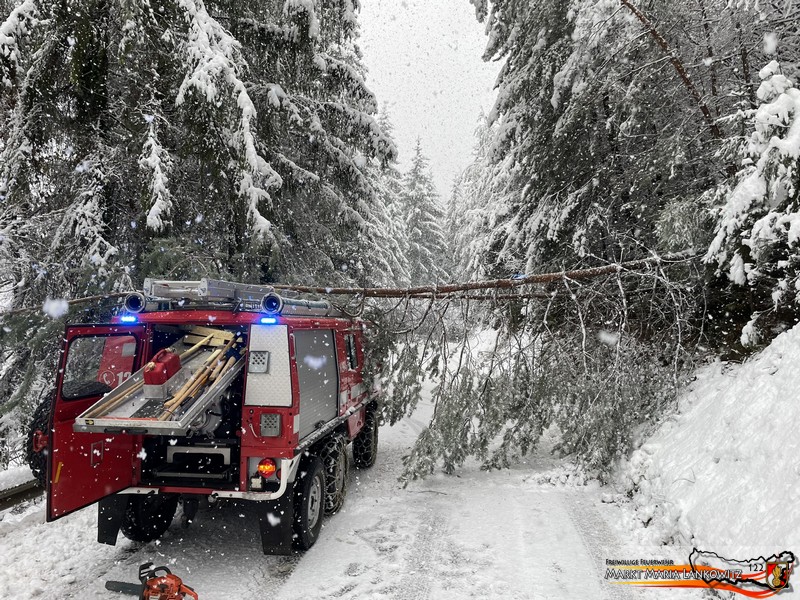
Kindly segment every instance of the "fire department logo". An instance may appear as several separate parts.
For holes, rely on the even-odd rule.
[[[788,584],[792,565],[787,561],[783,561],[779,562],[768,562],[766,566],[766,583],[772,590],[779,591],[785,588]]]
[[[661,559],[605,560],[608,566],[605,578],[612,583],[649,587],[704,588],[744,595],[753,598],[768,598],[784,592],[791,593],[790,579],[796,559],[792,552],[784,551],[767,557],[761,556],[749,559],[729,558],[713,552],[695,549],[690,554],[688,564],[675,564],[673,560]]]
[[[744,560],[740,560],[723,557],[715,553],[699,551],[695,549],[690,557],[690,561],[694,569],[702,568],[724,570],[734,575],[722,578],[719,582],[731,591],[747,595],[758,594],[758,598],[776,594],[789,587],[789,580],[795,561],[795,556],[792,552],[786,551],[771,555],[767,558],[761,557]]]

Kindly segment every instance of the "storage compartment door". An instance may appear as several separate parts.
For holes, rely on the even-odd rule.
[[[247,378],[245,404],[251,406],[269,406],[290,407],[292,403],[292,390],[287,325],[252,325],[250,333],[247,369]]]
[[[329,330],[294,330],[294,338],[295,356],[297,368],[300,404],[299,411],[299,438],[302,439],[338,415],[338,402],[339,382],[333,332]]]
[[[139,367],[145,330],[143,326],[87,326],[72,327],[67,330],[65,350],[61,358],[57,382],[58,390],[53,407],[52,426],[48,459],[47,520],[52,521],[84,507],[133,484],[136,437],[98,433],[77,433],[73,431],[74,419],[106,394],[123,382]]]

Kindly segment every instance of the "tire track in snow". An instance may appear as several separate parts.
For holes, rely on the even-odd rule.
[[[580,536],[592,560],[598,581],[602,581],[606,570],[605,558],[619,558],[623,556],[617,537],[608,526],[591,501],[595,497],[576,490],[562,494],[563,502],[573,526]],[[606,583],[604,587],[605,596],[611,600],[632,600],[641,596],[641,591]]]
[[[390,589],[393,593],[392,597],[398,600],[425,600],[429,597],[435,576],[433,565],[438,564],[438,558],[441,553],[441,545],[447,529],[443,510],[435,509],[433,505],[429,505],[421,516],[414,540],[407,552],[405,560],[406,564],[405,572],[399,583]]]
[[[382,512],[371,512],[361,509],[349,514],[335,515],[341,520],[330,523],[326,538],[320,540],[319,546],[312,549],[280,592],[281,596],[292,600],[302,598],[359,600],[364,599],[425,600],[431,597],[436,583],[448,579],[443,567],[447,562],[443,545],[447,537],[448,523],[443,505],[438,502],[408,502],[408,498],[395,498],[387,501]],[[324,586],[315,584],[312,573],[329,582]],[[362,526],[347,531],[354,521],[360,522]]]

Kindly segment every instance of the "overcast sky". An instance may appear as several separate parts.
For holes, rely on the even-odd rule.
[[[364,52],[364,61],[369,70],[367,82],[382,104],[387,104],[400,154],[400,166],[403,171],[408,165],[416,139],[420,138],[424,153],[428,156],[436,185],[444,201],[449,197],[453,179],[470,161],[474,144],[474,133],[481,111],[490,112],[495,96],[493,86],[499,67],[497,63],[484,63],[481,58],[486,42],[483,26],[475,19],[473,7],[468,0],[362,0],[360,44]]]

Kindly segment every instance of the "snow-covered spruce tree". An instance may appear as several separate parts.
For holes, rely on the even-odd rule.
[[[487,117],[482,117],[475,132],[476,139],[473,162],[455,178],[447,206],[447,229],[453,256],[454,270],[457,280],[482,279],[490,276],[491,266],[497,259],[496,239],[492,234],[499,231],[501,223],[505,222],[507,205],[497,200],[506,197],[510,178],[507,159],[494,163],[492,152],[498,124],[490,125]]]
[[[377,272],[372,274],[372,281],[382,281],[391,286],[411,285],[411,265],[409,261],[409,244],[401,202],[402,186],[402,175],[398,169],[396,157],[393,157],[380,166],[372,162],[372,175],[376,182],[376,190],[382,201],[380,205],[386,207],[382,221],[373,225],[384,230],[384,236],[388,243],[378,250],[388,253],[393,256],[396,265],[392,270],[387,272],[382,280]],[[380,128],[384,135],[393,140],[394,127],[389,116],[388,108],[384,103],[379,112],[377,118]]]
[[[759,72],[762,82],[756,93],[761,104],[750,113],[753,129],[744,151],[742,166],[732,186],[722,188],[716,192],[726,200],[720,212],[715,237],[707,252],[706,260],[715,265],[736,285],[748,288],[751,310],[750,319],[741,332],[741,340],[744,346],[755,346],[772,338],[777,330],[797,321],[800,296],[800,129],[800,91],[792,80],[784,75],[778,62],[773,60]]]
[[[492,201],[496,213],[505,215],[483,241],[488,270],[500,274],[589,262],[595,257],[612,261],[661,245],[656,226],[660,213],[674,200],[701,193],[716,182],[724,170],[715,154],[719,146],[694,100],[668,61],[669,56],[652,40],[643,24],[617,2],[573,2],[501,0],[477,5],[491,35],[485,57],[505,60],[498,79],[498,100],[490,118],[497,130],[491,154],[494,168],[502,167],[508,183]],[[652,19],[671,32],[670,23],[691,23],[689,8],[659,1],[648,5]],[[702,64],[702,50],[687,46],[686,63]],[[684,49],[680,40],[673,43],[679,56]]]
[[[3,157],[3,187],[7,205],[24,206],[37,217],[45,206],[66,212],[55,216],[55,251],[71,233],[87,247],[70,252],[80,264],[92,263],[103,277],[137,265],[143,249],[165,254],[176,271],[202,272],[200,261],[207,258],[205,269],[253,279],[265,276],[320,278],[339,272],[376,243],[377,234],[365,225],[381,202],[365,172],[370,160],[384,161],[394,156],[394,146],[374,121],[375,99],[365,85],[354,40],[357,25],[351,0],[317,3],[291,2],[244,8],[239,3],[184,0],[154,8],[147,2],[77,1],[41,8],[32,0],[24,4],[34,26],[28,55],[18,52],[24,45],[15,41],[13,55],[29,69],[4,69],[5,79],[16,77],[3,95],[15,93],[10,140]],[[68,69],[47,68],[63,61]],[[21,22],[21,16],[12,14],[8,21]]]
[[[251,281],[373,282],[373,273],[386,281],[405,271],[401,252],[395,252],[385,227],[388,208],[376,188],[379,167],[396,156],[394,145],[375,122],[376,100],[366,86],[357,45],[356,0],[287,1],[245,4],[229,1],[70,0],[54,3],[2,0],[8,10],[0,16],[0,120],[3,126],[0,163],[0,266],[11,307],[38,306],[48,297],[72,297],[132,288],[148,275],[176,277],[224,276]],[[30,346],[19,332],[4,336],[16,363],[1,373],[5,412],[25,398],[29,371],[55,349],[48,342]]]
[[[710,199],[696,200],[729,176],[745,125],[734,116],[755,102],[754,65],[768,52],[789,53],[792,32],[782,16],[783,6],[754,8],[754,3],[705,0],[683,3],[660,1],[647,3],[583,0],[574,2],[498,0],[493,2],[475,1],[479,17],[485,20],[490,38],[485,57],[506,60],[498,79],[498,99],[490,120],[496,130],[490,165],[496,170],[486,178],[506,177],[508,185],[496,186],[491,203],[502,219],[475,244],[483,244],[486,267],[500,274],[558,265],[622,258],[645,248],[678,250],[691,246],[703,248],[710,240]],[[796,15],[797,6],[784,8]]]
[[[717,56],[728,54],[727,60],[719,59],[713,65],[722,69],[736,67],[735,79],[741,82],[740,88],[731,88],[727,96],[740,99],[737,105],[725,107],[721,113],[729,125],[732,134],[726,150],[731,165],[737,165],[734,175],[702,195],[700,205],[713,208],[714,224],[708,229],[716,235],[707,257],[708,264],[718,266],[716,277],[710,280],[713,290],[708,307],[711,318],[707,330],[732,358],[740,357],[769,342],[774,335],[797,322],[798,315],[792,302],[786,301],[791,293],[782,293],[768,280],[772,271],[779,280],[778,273],[783,270],[782,259],[778,255],[770,266],[766,249],[769,244],[759,243],[761,251],[765,251],[757,261],[758,266],[745,285],[740,285],[741,278],[730,277],[733,265],[725,263],[738,255],[749,268],[755,266],[749,255],[755,250],[745,247],[734,253],[735,240],[721,230],[732,227],[733,198],[742,198],[741,184],[752,175],[762,158],[769,161],[776,160],[774,151],[758,152],[756,138],[765,125],[754,123],[760,105],[771,103],[758,93],[761,80],[759,74],[760,68],[774,60],[780,64],[780,73],[794,83],[800,79],[800,46],[796,24],[800,14],[800,8],[790,3],[751,3],[740,0],[727,5],[721,13],[726,19],[712,21],[715,31],[729,32],[727,46],[718,47]],[[753,201],[752,208],[755,218],[764,210],[762,201]],[[746,239],[749,235],[749,224],[742,223],[741,235]],[[773,178],[768,169],[763,174],[768,182]],[[772,134],[781,137],[779,126]],[[776,210],[791,210],[785,207],[771,207]],[[724,70],[720,78],[724,81],[727,77]],[[743,214],[735,219],[747,220]],[[781,242],[776,242],[776,252]],[[765,155],[773,152],[768,160]]]
[[[427,158],[423,154],[420,141],[417,140],[409,170],[404,175],[399,200],[399,206],[405,226],[408,247],[407,254],[412,280],[416,285],[441,282],[447,279],[449,275],[443,267],[448,255],[448,245],[445,235],[445,211],[434,185]]]

